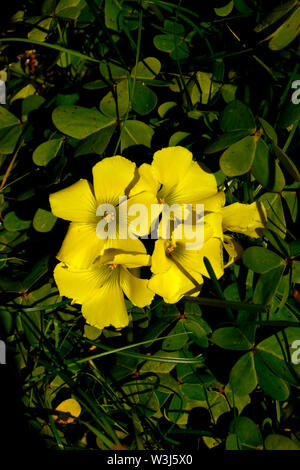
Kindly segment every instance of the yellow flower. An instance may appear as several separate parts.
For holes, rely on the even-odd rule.
[[[134,305],[142,308],[150,304],[155,294],[147,288],[148,280],[139,278],[135,276],[136,268],[150,264],[150,256],[146,254],[146,249],[142,252],[126,253],[116,249],[109,249],[105,251],[103,256],[98,259],[87,269],[79,269],[72,266],[67,267],[64,263],[59,263],[54,270],[54,278],[58,287],[60,294],[73,299],[73,303],[77,303],[82,305],[82,313],[88,323],[91,325],[101,329],[111,325],[117,328],[122,328],[128,325],[128,316],[124,298],[124,293]]]
[[[222,218],[220,213],[210,213],[204,219],[204,242],[202,248],[195,250],[187,249],[187,244],[192,242],[183,237],[177,238],[174,230],[170,240],[164,240],[160,239],[156,241],[154,251],[152,257],[152,264],[151,269],[153,275],[149,282],[149,288],[159,295],[162,296],[167,303],[176,303],[185,295],[191,295],[195,296],[199,294],[203,283],[203,275],[208,276],[206,268],[204,264],[203,258],[207,257],[210,261],[217,277],[221,277],[224,271],[223,260],[223,243]]]
[[[208,258],[217,278],[222,276],[225,268],[241,257],[243,251],[241,245],[229,234],[224,235],[223,231],[229,230],[245,234],[252,237],[259,237],[266,224],[266,211],[262,203],[258,202],[249,205],[237,203],[230,205],[215,212],[207,213],[204,217],[204,242],[202,248],[195,250],[187,249],[186,243],[191,243],[191,239],[187,241],[184,237],[176,238],[174,229],[171,240],[157,240],[153,254],[151,271],[153,275],[149,282],[149,288],[159,295],[163,297],[166,303],[176,303],[185,295],[199,295],[203,282],[202,276],[209,277],[203,258]],[[223,248],[227,251],[229,258],[226,264],[224,264],[223,253]]]
[[[200,164],[193,160],[193,154],[186,148],[179,146],[160,149],[154,155],[152,164],[142,164],[138,171],[139,173],[139,179],[129,194],[134,195],[142,191],[151,191],[156,195],[158,203],[170,206],[177,204],[181,207],[175,214],[175,218],[181,219],[182,209],[184,204],[190,204],[194,207],[197,204],[204,204],[204,211],[215,211],[220,210],[225,203],[225,197],[224,192],[218,192],[216,180],[214,175],[202,168]],[[161,209],[164,210],[162,205]]]
[[[54,415],[52,419],[57,420],[58,423],[62,424],[66,424],[74,422],[74,418],[78,418],[80,416],[81,412],[81,406],[75,399],[71,398],[65,400],[58,405],[55,409],[57,411],[68,413],[72,416],[67,417]]]
[[[119,213],[123,212],[125,202],[119,203],[119,198],[128,195],[130,188],[136,179],[136,164],[120,156],[115,156],[106,158],[96,164],[93,168],[93,187],[87,180],[82,179],[67,188],[50,195],[50,203],[53,214],[71,222],[66,236],[57,257],[61,261],[78,268],[87,268],[107,248],[116,248],[143,253],[143,245],[141,241],[127,237],[127,239],[103,239],[99,238],[96,232],[97,225],[102,218],[95,214],[100,204],[111,204],[116,210],[116,218],[118,223]],[[145,205],[150,210],[151,204],[157,202],[153,194],[144,190],[141,194],[136,193],[126,201],[125,215],[132,205],[138,203]],[[105,214],[108,224],[116,221],[109,220],[110,214]]]
[[[258,238],[262,236],[264,228],[266,227],[267,221],[267,212],[262,202],[259,201],[248,204],[234,203],[223,208],[221,211],[223,219],[223,231],[229,230],[233,232],[242,233],[253,238]]]

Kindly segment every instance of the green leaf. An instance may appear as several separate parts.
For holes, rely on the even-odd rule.
[[[278,138],[275,130],[267,121],[260,117],[257,118],[262,126],[264,133],[270,140],[276,144],[277,144],[278,140]]]
[[[295,181],[300,182],[300,174],[297,168],[293,162],[288,156],[280,147],[275,144],[274,145],[274,150],[276,155],[280,161],[283,166],[292,177]]]
[[[249,131],[245,130],[241,131],[228,132],[218,137],[217,137],[215,141],[211,143],[206,147],[205,148],[204,152],[205,154],[209,154],[217,152],[227,148],[233,144],[239,141],[248,135],[249,135]]]
[[[155,78],[155,76],[159,74],[161,68],[161,64],[159,60],[157,58],[153,57],[147,57],[142,61],[138,62],[137,66],[134,66],[131,72],[131,77],[134,78],[134,77],[138,80],[151,80]]]
[[[97,328],[87,324],[85,324],[84,327],[84,336],[91,340],[95,340],[96,339],[101,335],[102,331]]]
[[[22,126],[18,125],[9,128],[1,129],[0,132],[0,154],[4,154],[4,155],[13,153],[20,137],[22,133]]]
[[[294,223],[296,223],[298,214],[298,203],[297,192],[288,191],[284,191],[283,190],[282,195],[286,202],[290,212],[291,217]]]
[[[27,239],[27,238],[24,234],[20,234],[20,232],[11,232],[7,230],[1,230],[0,233],[0,253],[10,253],[15,246]]]
[[[11,231],[16,231],[25,230],[29,228],[31,224],[31,221],[26,221],[19,218],[14,211],[12,211],[7,214],[6,215],[4,219],[4,226],[6,230]]]
[[[23,100],[22,105],[22,121],[24,122],[27,118],[30,112],[37,110],[45,102],[45,98],[39,95],[31,95]]]
[[[213,391],[208,391],[207,394],[207,401],[203,402],[200,402],[202,407],[203,407],[207,408],[210,412],[212,416],[214,421],[216,422],[221,415],[230,411],[230,407],[227,401],[225,396],[219,392]]]
[[[234,8],[234,4],[233,0],[231,0],[229,3],[222,7],[216,8],[214,8],[215,13],[219,16],[224,17],[229,15],[233,9]]]
[[[293,124],[297,125],[296,124],[300,119],[300,104],[294,104],[294,103],[290,101],[285,107],[280,115],[280,116],[278,124],[280,128],[287,128],[291,126]]]
[[[191,318],[188,318],[184,320],[184,324],[187,331],[191,331],[193,333],[192,338],[197,345],[203,348],[207,348],[208,344],[207,333],[201,324]]]
[[[257,385],[257,377],[254,360],[254,354],[252,351],[245,354],[238,360],[230,371],[229,382],[230,385],[234,394],[241,396],[247,395],[255,389]]]
[[[285,264],[283,259],[275,253],[263,247],[254,246],[249,248],[244,252],[243,257],[243,261],[246,266],[253,271],[257,273],[265,273],[273,269]]]
[[[253,12],[253,10],[249,7],[245,1],[246,0],[234,0],[235,8],[244,16],[250,16]]]
[[[258,33],[267,28],[278,21],[279,19],[283,17],[297,4],[297,0],[289,0],[285,2],[285,3],[277,5],[254,29],[254,31]]]
[[[178,357],[179,352],[175,351],[173,352],[171,351],[159,351],[152,356],[153,358],[157,357],[165,359],[166,360],[158,361],[152,361],[150,360],[145,362],[141,368],[140,371],[144,373],[145,372],[153,372],[153,373],[157,372],[161,374],[167,374],[176,366],[176,362],[168,362],[168,358],[172,358]]]
[[[300,254],[300,240],[298,239],[299,240],[294,240],[291,242],[290,243],[290,250],[291,256],[299,256]]]
[[[123,117],[126,113],[129,107],[129,99],[128,80],[124,79],[118,83],[115,89],[115,95],[111,92],[104,96],[100,103],[100,109],[103,114],[107,116],[111,117],[115,119],[119,116],[119,117]]]
[[[176,146],[183,140],[190,135],[192,135],[188,132],[178,131],[179,132],[175,132],[170,138],[169,143],[170,148],[172,146]]]
[[[174,34],[163,34],[159,35],[156,35],[153,40],[154,46],[159,50],[163,52],[168,52],[172,58],[176,60],[185,59],[189,56],[189,48],[186,42],[184,42],[184,38]]]
[[[81,11],[85,6],[85,1],[83,0],[60,0],[55,10],[55,15],[59,17],[67,19],[76,20],[80,15]]]
[[[254,292],[253,298],[253,302],[257,304],[267,304],[271,302],[276,293],[278,287],[280,283],[285,267],[284,266],[280,266],[274,269],[273,269],[266,273],[261,275],[256,285]]]
[[[16,93],[10,100],[10,105],[16,100],[20,99],[24,99],[34,95],[36,94],[36,89],[32,84],[28,84]]]
[[[235,143],[230,146],[222,155],[220,159],[220,167],[223,173],[227,175],[232,177],[241,175],[247,173],[250,169],[252,165],[255,155],[258,140],[257,136],[248,136]]]
[[[282,204],[281,197],[279,193],[271,193],[267,192],[258,199],[262,201],[267,211],[267,228],[271,230],[276,233],[284,239],[286,232],[286,225],[285,216]]]
[[[177,106],[177,103],[173,101],[169,101],[164,103],[159,106],[157,111],[160,117],[163,118],[165,117],[169,110]]]
[[[128,77],[128,71],[122,67],[113,63],[108,62],[110,61],[103,60],[100,65],[100,72],[104,78],[110,81],[113,80],[113,81],[117,81]],[[106,83],[104,82],[100,81],[102,82],[100,83]]]
[[[248,339],[242,332],[242,331],[235,327],[226,327],[224,328],[220,328],[215,330],[212,335],[211,341],[216,344],[220,347],[225,349],[236,350],[249,350],[252,346]]]
[[[56,157],[62,145],[63,141],[63,139],[53,139],[39,145],[35,150],[33,153],[32,157],[33,161],[36,165],[42,166],[46,166],[52,159]]]
[[[24,333],[31,347],[31,348],[35,348],[39,343],[41,328],[41,312],[35,311],[37,312],[31,312],[26,314],[26,316],[23,314],[21,317],[22,327],[24,331]]]
[[[265,228],[264,232],[264,236],[273,246],[276,249],[282,254],[284,258],[288,257],[290,254],[290,248],[288,243],[279,235],[271,230]]]
[[[181,385],[181,389],[182,393],[189,399],[193,400],[204,401],[206,400],[205,388],[198,383],[194,384],[195,383],[185,383]]]
[[[293,261],[292,268],[292,282],[296,283],[300,283],[300,261]]]
[[[173,51],[175,46],[174,45],[174,38],[171,36],[163,34],[159,35],[156,35],[153,40],[153,42],[156,48],[161,51],[163,52],[167,52],[169,53]]]
[[[41,208],[38,208],[36,212],[33,219],[33,226],[36,231],[44,233],[47,232],[51,231],[55,224],[57,219],[52,213],[48,211]]]
[[[1,129],[13,126],[20,123],[18,122],[20,122],[18,118],[8,111],[5,107],[1,105],[0,108],[0,129]]]
[[[226,450],[240,450],[239,445],[238,438],[236,434],[229,433],[226,439],[226,443],[225,445]]]
[[[242,101],[238,100],[234,100],[227,104],[225,108],[222,112],[220,118],[220,127],[223,132],[228,132],[244,130],[250,131],[254,132],[256,128],[255,121],[251,111],[250,111],[249,107],[245,105]]]
[[[41,7],[41,13],[44,15],[49,15],[54,11],[56,4],[56,0],[43,0]]]
[[[142,82],[136,82],[134,90],[134,95],[131,101],[134,111],[141,115],[145,115],[150,113],[155,107],[157,103],[157,97],[155,93],[148,87]]]
[[[108,86],[106,82],[102,80],[96,80],[84,84],[83,87],[84,89],[91,90],[96,90],[100,89],[107,88],[107,85]]]
[[[274,157],[270,157],[269,149],[266,143],[261,139],[259,139],[256,149],[255,156],[252,167],[252,173],[255,178],[262,186],[271,191],[276,192],[281,192],[285,185],[285,179],[283,174],[279,166],[277,161],[275,161]]]
[[[149,126],[142,122],[137,120],[128,120],[122,124],[121,145],[121,151],[125,150],[124,149],[133,145],[144,145],[150,148],[151,144],[151,140],[154,133],[153,129]]]
[[[258,382],[266,394],[270,396],[274,399],[280,401],[286,400],[289,396],[289,388],[285,381],[281,379],[271,371],[257,353],[255,355],[255,367],[257,372]]]
[[[210,101],[219,90],[222,84],[214,82],[214,78],[212,73],[198,71],[194,80],[194,83],[191,90],[190,95],[193,106],[195,103],[208,104]]]
[[[294,441],[285,436],[277,434],[271,434],[266,437],[264,444],[266,450],[276,450],[293,451],[300,450],[300,445],[299,445]]]
[[[120,26],[120,11],[122,7],[117,3],[113,0],[105,0],[105,7],[104,11],[105,17],[105,23],[106,27],[113,30],[117,32],[119,32]]]
[[[290,44],[298,35],[300,32],[299,26],[300,22],[300,7],[298,7],[286,21],[272,34],[272,38],[269,44],[269,48],[276,51],[284,48]]]
[[[221,89],[221,93],[223,98],[226,103],[230,103],[230,102],[235,100],[235,96],[237,91],[237,85],[229,84],[223,84]]]
[[[294,341],[298,341],[300,336],[298,327],[289,327],[265,339],[257,345],[257,350],[259,353],[259,357],[266,363],[273,373],[282,379],[295,386],[299,386],[300,380],[300,363],[294,365],[290,358],[293,352],[292,346]]]
[[[239,414],[241,414],[243,410],[246,406],[250,404],[251,400],[249,395],[248,394],[244,395],[238,395],[234,393],[230,385],[230,383],[228,383],[225,387],[225,395],[229,403],[232,408],[236,408]]]
[[[38,27],[33,28],[28,34],[28,38],[37,41],[45,41],[49,33],[50,27],[52,23],[53,19],[51,16],[40,21],[37,25]],[[38,29],[41,28],[43,29]]]
[[[89,136],[80,143],[77,147],[74,154],[75,157],[82,155],[93,154],[102,155],[107,147],[116,128],[116,124],[107,127]]]
[[[64,105],[73,105],[77,102],[79,98],[79,94],[77,93],[59,93],[56,97],[56,104],[57,106]]]
[[[167,20],[164,21],[164,31],[172,35],[184,35],[185,30],[183,24],[180,23],[176,21],[172,21],[167,19]]]
[[[236,435],[238,440],[238,445],[241,450],[256,450],[260,448],[262,449],[263,441],[261,433],[257,425],[249,418],[245,416],[241,416],[234,419],[230,424],[230,432]]]
[[[49,255],[38,260],[22,282],[22,286],[25,291],[29,290],[42,276],[46,274],[49,268]]]
[[[182,422],[182,418],[185,422],[186,420],[186,416],[184,416],[184,412],[186,408],[186,400],[183,395],[174,394],[170,404],[169,405],[167,414],[168,414],[169,421],[170,420],[174,423],[181,424]]]
[[[189,338],[189,334],[183,334],[179,336],[172,337],[172,335],[174,335],[180,333],[185,333],[188,331],[183,320],[181,318],[176,324],[174,328],[169,332],[170,338],[169,338],[164,339],[162,345],[162,349],[166,351],[177,351],[181,349],[187,342]]]
[[[96,110],[78,106],[64,105],[66,106],[59,106],[55,108],[52,114],[52,120],[57,129],[63,133],[77,139],[83,139],[96,132],[115,123],[115,119],[105,116]]]

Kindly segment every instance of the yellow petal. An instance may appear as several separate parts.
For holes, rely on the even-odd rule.
[[[66,188],[50,195],[49,199],[52,212],[57,217],[76,222],[95,222],[96,218],[96,202],[91,189],[90,183],[86,179],[82,179]]]
[[[214,212],[204,215],[203,220],[204,226],[200,225],[201,220],[197,225],[194,224],[190,225],[186,222],[177,226],[172,234],[172,238],[179,246],[183,250],[191,251],[195,252],[201,250],[204,244],[209,239],[213,237],[223,239],[222,215],[218,212]],[[194,246],[190,245],[193,244]]]
[[[119,250],[109,249],[111,250],[105,250],[104,255],[100,258],[99,262],[105,264],[112,264],[123,265],[129,268],[135,268],[145,266],[150,266],[151,257],[147,254],[131,253],[124,253]]]
[[[225,204],[226,200],[224,191],[219,191],[218,193],[208,198],[203,199],[201,202],[204,206],[204,211],[207,212],[216,212],[220,211]]]
[[[134,185],[129,194],[130,197],[138,194],[145,191],[150,192],[156,195],[160,187],[160,183],[154,176],[153,169],[151,165],[144,163],[138,169],[138,179],[136,184]]]
[[[100,329],[110,326],[117,328],[123,328],[127,326],[129,320],[122,290],[118,283],[106,283],[102,288],[97,291],[94,296],[82,305],[82,314],[86,319],[87,323]]]
[[[170,188],[179,183],[181,179],[185,176],[191,164],[193,155],[190,151],[185,148],[180,146],[164,148],[156,152],[153,157],[152,168],[153,168],[154,176],[161,184],[166,185],[167,188]]]
[[[169,270],[153,275],[149,282],[148,287],[163,298],[166,303],[176,303],[185,295],[192,295],[200,292],[203,281],[201,274],[193,271],[189,271],[188,275],[173,262]]]
[[[95,197],[98,205],[101,204],[108,203],[116,206],[119,202],[119,196],[123,196],[127,187],[129,186],[134,177],[135,173],[136,165],[132,162],[121,156],[110,157],[105,158],[96,164],[93,168],[93,176]]]
[[[107,250],[114,250],[119,252],[123,252],[135,254],[146,254],[146,249],[144,245],[141,240],[137,239],[134,239],[129,237],[129,238],[123,240],[121,239],[106,239],[105,243],[101,252],[101,255],[104,255]]]
[[[74,399],[70,398],[65,400],[58,405],[55,409],[57,411],[65,412],[70,414],[75,418],[79,417],[81,413],[81,407],[79,403]],[[66,417],[66,418],[62,416],[61,417],[57,416],[53,416],[53,418],[62,423],[70,423],[74,421],[75,420],[70,417]]]
[[[152,261],[151,270],[154,274],[164,272],[170,269],[172,262],[168,256],[167,255],[167,250],[170,245],[170,241],[166,240],[162,240],[160,239],[155,242],[155,245],[154,250],[152,256]]]
[[[229,258],[227,262],[224,266],[224,268],[228,267],[230,265],[238,259],[242,257],[243,253],[243,249],[239,242],[235,240],[232,236],[228,235],[224,235],[223,245],[229,256]]]
[[[204,215],[204,231],[209,233],[205,234],[205,241],[212,237],[223,239],[223,238],[222,215],[218,212],[214,212]]]
[[[135,277],[130,271],[124,268],[121,268],[120,277],[120,285],[128,299],[136,306],[142,308],[146,306],[151,304],[155,293],[148,288],[148,280]]]
[[[199,271],[205,276],[209,277],[209,275],[204,264],[203,259],[204,257],[208,258],[216,276],[218,279],[224,274],[223,257],[223,247],[222,240],[215,238],[210,238],[204,245],[201,251],[202,258],[199,264]]]
[[[222,240],[215,238],[209,238],[204,244],[202,249],[196,251],[190,250],[186,250],[182,244],[178,243],[178,248],[174,250],[173,255],[174,259],[188,271],[193,270],[205,276],[209,277],[203,259],[205,256],[209,260],[215,273],[217,278],[219,278],[223,275],[224,271],[223,262],[223,247]]]
[[[216,179],[213,173],[210,173],[202,168],[199,163],[192,161],[187,173],[183,174],[172,194],[172,203],[185,204],[191,204],[202,203],[204,199],[209,198],[217,194],[217,186]]]
[[[224,231],[227,230],[234,232],[242,233],[254,238],[261,237],[267,222],[267,213],[263,203],[259,201],[248,205],[248,204],[235,203],[225,207],[221,211],[223,218],[223,225]]]
[[[127,218],[128,228],[128,232],[136,235],[142,237],[150,233],[152,224],[158,219],[159,213],[155,210],[151,210],[153,205],[158,205],[156,196],[150,192],[143,192],[139,194],[129,198],[127,201],[127,208],[128,214]],[[119,207],[119,211],[123,210],[122,209],[122,203]],[[122,220],[119,221],[122,223]]]
[[[88,268],[100,254],[106,242],[98,237],[96,233],[96,223],[93,224],[73,222],[70,225],[57,257],[61,261],[76,268]]]
[[[109,281],[109,279],[112,275],[112,271],[105,265],[99,269],[99,265],[94,265],[89,269],[81,270],[67,267],[64,263],[59,263],[54,270],[54,278],[58,288],[60,295],[73,299],[73,303],[83,304],[87,300],[95,296],[102,285]]]

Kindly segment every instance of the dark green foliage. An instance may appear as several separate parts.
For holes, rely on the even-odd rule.
[[[162,0],[45,0],[41,2],[26,0],[1,18],[0,73],[7,72],[7,104],[0,106],[0,239],[1,339],[7,339],[10,365],[20,378],[25,416],[31,429],[52,449],[175,449],[216,447],[222,450],[300,450],[300,365],[292,361],[300,335],[300,255],[298,202],[299,174],[300,104],[292,103],[293,83],[300,78],[300,7],[297,1],[266,2],[257,0],[166,2]],[[206,279],[200,296],[187,298],[172,306],[156,298],[150,308],[140,309],[127,302],[132,321],[122,332],[107,328],[102,332],[84,323],[79,307],[60,297],[53,279],[53,266],[68,225],[51,214],[48,195],[83,178],[91,178],[91,168],[99,159],[121,153],[138,164],[151,162],[153,153],[160,148],[179,144],[186,147],[215,174],[220,188],[225,188],[227,203],[263,201],[268,213],[268,225],[263,238],[253,239],[236,233],[245,255],[227,268],[222,279]],[[71,424],[62,424],[51,415],[61,401],[73,396],[83,408],[80,417]],[[193,412],[206,416],[193,425]]]

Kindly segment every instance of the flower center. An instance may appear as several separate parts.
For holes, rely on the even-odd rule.
[[[174,251],[175,247],[176,246],[172,245],[168,247],[167,250],[170,254],[171,253]]]
[[[110,263],[109,268],[112,270],[117,269],[115,268],[119,265],[115,264],[111,264]]]
[[[111,212],[105,211],[104,215],[104,219],[105,219],[109,222],[115,218],[113,213]]]

